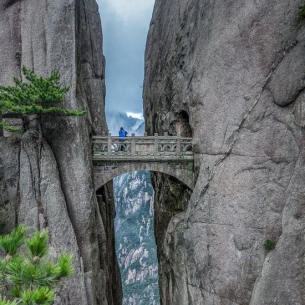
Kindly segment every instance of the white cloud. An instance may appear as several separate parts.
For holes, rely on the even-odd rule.
[[[144,119],[143,116],[143,115],[144,114],[140,113],[126,112],[126,114],[129,118],[130,117],[142,120]]]

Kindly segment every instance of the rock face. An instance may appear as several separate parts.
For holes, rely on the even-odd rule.
[[[40,75],[47,75],[54,70],[59,70],[63,84],[70,87],[64,105],[68,109],[85,109],[88,114],[84,117],[68,117],[62,118],[46,117],[43,121],[43,141],[41,149],[37,143],[37,134],[33,131],[26,132],[20,140],[18,137],[0,138],[0,213],[0,221],[2,232],[7,232],[17,223],[21,222],[34,227],[48,227],[50,232],[51,254],[56,255],[64,250],[74,254],[75,275],[67,280],[63,288],[58,292],[56,304],[88,305],[93,304],[121,304],[120,277],[114,252],[114,243],[112,226],[114,215],[109,207],[114,206],[111,200],[112,186],[108,185],[99,190],[99,195],[106,200],[97,200],[92,179],[91,135],[107,130],[104,111],[105,86],[104,81],[104,59],[102,53],[102,33],[96,0],[56,0],[48,1],[33,0],[15,1],[5,0],[0,3],[0,71],[0,84],[10,84],[13,77],[20,77],[20,67],[24,65]]]
[[[158,254],[166,263],[160,266],[161,301],[163,305],[211,304],[216,305],[268,305],[305,304],[304,262],[305,244],[304,236],[305,222],[305,128],[304,66],[305,62],[305,21],[299,17],[298,6],[303,2],[298,0],[286,1],[265,0],[259,1],[157,0],[155,6],[148,36],[144,88],[144,107],[146,123],[148,133],[168,131],[173,134],[192,135],[194,140],[196,185],[186,211],[173,216],[168,224],[168,220],[156,222],[156,234],[158,241]],[[160,207],[173,206],[169,213],[174,210],[176,204],[167,197],[170,180],[160,184],[158,175],[153,181],[159,186],[155,210],[157,219],[162,211]],[[277,244],[271,252],[264,249],[263,244],[268,238]],[[183,208],[186,204],[187,198],[180,200],[177,206]]]

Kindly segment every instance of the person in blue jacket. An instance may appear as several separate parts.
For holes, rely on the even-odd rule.
[[[126,137],[128,133],[127,130],[126,132],[122,126],[119,131],[119,133],[120,141],[123,142],[124,140],[122,138]],[[124,151],[125,146],[124,145],[120,145],[120,151]]]

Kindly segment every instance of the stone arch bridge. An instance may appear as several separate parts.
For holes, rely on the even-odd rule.
[[[144,136],[135,136],[133,133],[131,137],[120,138],[116,136],[111,136],[111,134],[93,137],[93,151],[94,173],[95,189],[97,190],[103,185],[117,176],[133,171],[146,170],[154,171],[164,173],[174,177],[183,183],[191,189],[194,187],[194,179],[192,143],[192,138],[186,138],[179,136],[168,136],[166,132],[163,137],[157,134],[148,137],[146,132]]]

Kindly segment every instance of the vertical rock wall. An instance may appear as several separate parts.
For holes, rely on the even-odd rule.
[[[194,140],[195,170],[198,179],[186,212],[178,214],[172,218],[164,234],[164,227],[156,226],[159,251],[163,253],[167,262],[160,271],[162,305],[188,305],[193,304],[220,305],[268,305],[305,304],[304,262],[305,196],[304,184],[305,178],[305,100],[304,96],[305,36],[305,21],[300,17],[298,8],[303,2],[299,0],[285,1],[265,0],[261,1],[181,0],[157,0],[155,6],[149,32],[146,53],[144,91],[144,109],[147,128],[149,133],[169,130],[173,133],[182,133],[177,126],[189,126],[174,123],[184,117],[188,123]],[[162,210],[157,207],[176,204],[167,197],[166,183],[157,192],[161,201],[156,203],[156,214]],[[262,245],[268,238],[277,244],[273,251],[266,251]],[[154,177],[157,185],[159,177]]]
[[[104,111],[105,84],[104,79],[104,59],[102,53],[102,35],[100,18],[95,0],[19,0],[13,1],[5,0],[0,3],[0,49],[1,53],[0,64],[0,84],[10,84],[13,77],[20,77],[20,68],[23,64],[40,75],[47,75],[54,70],[59,70],[63,84],[71,87],[63,106],[69,109],[86,110],[88,115],[81,117],[44,117],[43,122],[43,133],[44,139],[40,150],[37,143],[37,134],[33,131],[29,131],[20,138],[16,137],[5,138],[0,136],[0,209],[1,213],[0,221],[3,232],[9,231],[15,224],[21,222],[34,227],[48,227],[50,232],[51,254],[55,256],[62,251],[73,252],[74,259],[75,275],[66,281],[63,289],[57,293],[56,304],[71,304],[75,305],[96,304],[121,304],[121,293],[107,288],[120,282],[120,276],[116,264],[116,258],[114,253],[113,230],[108,230],[106,225],[111,225],[114,216],[101,202],[98,206],[92,178],[91,135],[107,130]],[[99,190],[107,199],[112,197],[112,185]],[[110,200],[106,203],[110,205],[114,203]]]

